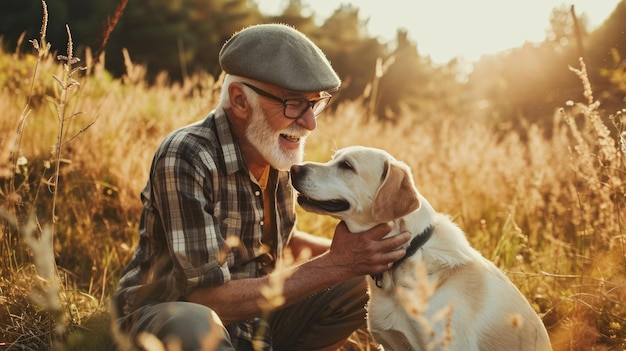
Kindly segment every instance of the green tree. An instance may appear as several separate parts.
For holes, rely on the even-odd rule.
[[[538,123],[549,133],[551,129],[555,110],[564,106],[567,100],[581,101],[582,95],[579,78],[569,70],[568,66],[578,67],[581,48],[577,43],[583,44],[587,38],[586,21],[585,17],[576,18],[580,28],[576,29],[574,19],[569,7],[561,6],[554,9],[550,17],[550,24],[545,41],[539,44],[526,43],[522,46],[497,55],[486,57],[476,64],[470,78],[469,87],[477,94],[476,99],[488,102],[485,112],[497,121],[521,130],[520,126],[529,123]],[[580,42],[577,37],[576,32],[580,33]]]
[[[459,105],[463,100],[460,95],[451,99],[454,95],[461,92],[461,82],[457,80],[458,70],[458,61],[452,61],[446,65],[440,66],[435,66],[429,57],[421,56],[417,48],[417,44],[411,41],[406,30],[398,30],[397,37],[397,49],[385,60],[389,63],[387,68],[383,66],[376,106],[376,113],[379,119],[386,120],[393,120],[408,110],[418,119],[425,118],[435,118],[448,111],[461,109]]]
[[[574,8],[563,4],[553,9],[550,18],[550,25],[547,31],[546,42],[551,43],[560,51],[576,48],[580,57],[584,51],[583,42],[581,40],[588,35],[587,29],[588,23],[588,19],[586,15],[582,14],[574,16],[572,12]]]
[[[69,25],[73,40],[78,47],[90,46],[95,47],[100,44],[103,27],[106,22],[107,17],[115,7],[117,0],[86,1],[82,0],[65,0],[61,1],[47,1],[49,20],[47,28],[47,38],[53,47],[60,49],[65,48],[67,41],[67,33],[64,25]],[[38,38],[42,25],[43,12],[41,0],[2,0],[0,4],[0,30],[5,48],[12,50],[16,48],[20,36],[24,34],[24,42],[33,39]]]
[[[314,14],[306,15],[304,11],[308,10],[301,0],[289,0],[286,7],[285,7],[280,15],[268,17],[266,21],[269,23],[281,23],[289,25],[308,35],[309,35],[316,30],[317,26],[314,21]]]
[[[258,9],[249,7],[246,0],[145,0],[141,2],[129,2],[124,15],[115,33],[113,42],[107,51],[107,57],[112,58],[113,63],[110,67],[116,74],[121,74],[124,68],[121,55],[121,48],[127,48],[134,62],[147,65],[150,78],[162,71],[168,72],[173,79],[180,79],[184,73],[201,69],[214,73],[218,73],[217,55],[222,44],[235,31],[246,25],[256,22],[260,17]]]
[[[361,97],[366,87],[373,82],[377,58],[386,56],[386,48],[375,39],[369,36],[366,29],[367,22],[360,19],[358,8],[350,5],[341,5],[322,25],[316,32],[312,33],[313,38],[326,54],[333,66],[339,73],[343,82],[341,90],[338,94],[338,101],[345,99],[352,100]]]
[[[601,107],[610,113],[614,113],[624,108],[624,101],[626,101],[626,20],[626,0],[623,0],[618,4],[613,12],[601,26],[590,35],[588,44],[587,57],[591,78],[594,90],[602,103]]]

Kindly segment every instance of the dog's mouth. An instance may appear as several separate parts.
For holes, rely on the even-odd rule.
[[[303,195],[299,195],[297,200],[301,207],[307,210],[321,210],[328,213],[333,213],[345,211],[349,209],[350,205],[348,201],[342,199],[322,200],[318,200],[312,199]]]

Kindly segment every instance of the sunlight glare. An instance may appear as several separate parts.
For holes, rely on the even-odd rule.
[[[375,1],[355,0],[303,0],[303,5],[316,14],[320,22],[331,15],[342,4],[351,4],[360,9],[359,14],[362,19],[369,18],[368,29],[370,35],[378,37],[382,42],[392,42],[395,38],[397,29],[402,28],[408,30],[410,39],[415,42],[421,55],[430,56],[433,61],[444,63],[455,57],[461,57],[469,61],[476,61],[484,54],[489,54],[520,46],[526,41],[540,42],[545,39],[552,9],[564,4],[568,8],[573,4],[578,15],[585,13],[589,19],[590,30],[600,25],[613,11],[620,0],[574,0],[566,2],[559,0],[528,0],[523,2],[494,0],[480,0],[468,1],[462,0],[414,1],[398,0]],[[276,14],[286,6],[287,0],[256,0],[262,12]]]

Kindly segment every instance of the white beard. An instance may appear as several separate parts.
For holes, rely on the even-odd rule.
[[[294,123],[293,123],[286,128],[280,131],[273,131],[261,108],[258,105],[253,107],[253,111],[250,122],[244,134],[248,140],[259,152],[267,161],[271,166],[279,170],[289,170],[292,165],[302,162],[304,154],[304,149],[306,138],[310,132]],[[299,148],[295,150],[285,150],[281,149],[279,140],[282,138],[281,134],[286,135],[292,138],[300,138]]]

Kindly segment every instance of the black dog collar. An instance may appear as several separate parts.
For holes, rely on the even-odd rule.
[[[392,269],[398,266],[402,263],[408,258],[414,254],[431,238],[434,231],[434,226],[431,224],[421,233],[412,239],[409,247],[407,248],[406,253],[402,258],[394,263]],[[371,276],[375,283],[378,288],[382,288],[382,280],[383,274],[379,273]]]

